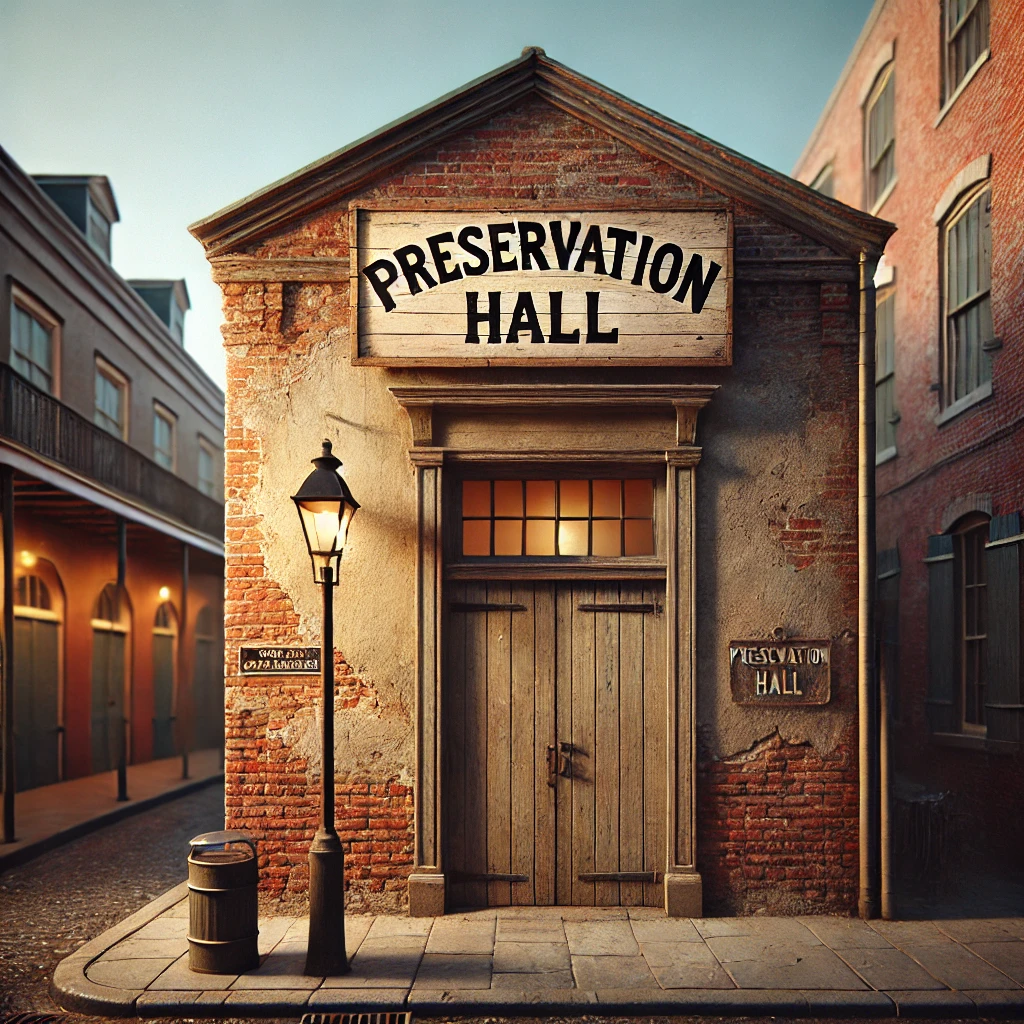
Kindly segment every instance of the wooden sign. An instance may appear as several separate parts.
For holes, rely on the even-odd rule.
[[[731,363],[731,220],[727,210],[653,211],[621,210],[595,211],[462,211],[371,209],[353,210],[352,308],[353,362],[368,365],[606,365],[610,363],[724,365]]]
[[[241,647],[239,651],[239,674],[244,675],[319,675],[321,671],[321,650],[316,647]]]
[[[775,706],[824,705],[830,701],[831,643],[826,640],[751,640],[731,642],[729,647],[730,681],[734,703],[746,705]]]

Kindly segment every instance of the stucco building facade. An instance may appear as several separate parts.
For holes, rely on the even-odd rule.
[[[1024,215],[1024,102],[1020,86],[1024,57],[1024,8],[995,0],[964,3],[887,0],[877,3],[793,174],[853,206],[876,213],[897,225],[877,277],[879,335],[877,467],[880,661],[891,695],[895,862],[907,881],[926,879],[947,897],[990,873],[1020,879],[1022,779],[1021,568],[1021,511],[1024,506]]]
[[[350,905],[425,913],[470,904],[666,905],[670,913],[854,910],[860,879],[858,687],[867,684],[858,655],[858,355],[872,322],[862,317],[861,269],[880,255],[891,226],[835,203],[614,94],[530,48],[520,59],[312,166],[192,226],[223,289],[228,368],[226,466],[227,822],[258,837],[262,888],[285,896],[305,891],[307,849],[318,815],[317,679],[242,674],[237,661],[241,646],[318,644],[320,601],[291,496],[326,436],[358,501],[335,602],[337,821],[347,854]]]

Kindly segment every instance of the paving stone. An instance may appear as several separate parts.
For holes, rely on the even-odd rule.
[[[974,989],[988,989],[1003,990],[1013,988],[1014,982],[1001,972],[974,954],[967,948],[947,940],[946,945],[905,946],[905,951],[919,961],[926,970],[950,988],[955,990]]]
[[[971,999],[983,1016],[1003,1016],[1024,1017],[1024,990],[1017,989],[1013,990],[966,990],[963,994]]]
[[[426,947],[427,954],[491,954],[494,947],[496,920],[492,918],[471,919],[446,917],[436,920],[430,932]]]
[[[282,938],[282,941],[304,941],[308,940],[309,928],[309,921],[308,917],[302,917],[293,920]]]
[[[628,920],[628,909],[621,907],[571,907],[567,906],[558,908],[558,912],[564,921],[609,921]]]
[[[509,918],[499,915],[497,919],[497,928],[495,937],[497,942],[565,942],[565,934],[562,920],[560,915],[555,916],[547,915],[543,917],[515,917]]]
[[[931,921],[893,921],[873,920],[868,925],[898,948],[904,949],[908,946],[944,945],[951,941]]]
[[[685,942],[702,943],[703,939],[691,920],[679,918],[668,919],[662,914],[660,918],[650,919],[630,918],[633,935],[638,942]]]
[[[376,941],[367,936],[350,962],[351,970],[348,975],[326,979],[323,988],[410,988],[423,954],[426,936],[405,936]]]
[[[188,898],[186,898],[173,906],[162,914],[161,917],[178,918],[189,919],[190,914]]]
[[[378,915],[374,920],[366,936],[368,940],[382,940],[397,936],[422,937],[425,941],[435,922],[435,918],[413,918],[405,916]]]
[[[565,990],[553,989],[536,990],[522,989],[491,989],[478,990],[435,991],[426,989],[411,991],[404,1008],[411,1010],[418,1016],[457,1014],[461,1016],[468,1015],[463,1008],[471,1007],[474,1012],[489,1010],[507,1016],[519,1009],[526,1015],[535,1016],[546,1013],[564,1015],[566,1007],[597,1003],[597,998],[593,992],[584,992],[574,989]]]
[[[628,908],[628,916],[630,920],[668,920],[666,912],[663,907],[645,907],[632,907]]]
[[[709,948],[702,942],[641,942],[640,947],[643,955],[660,986],[664,989],[730,989],[736,988],[730,976],[721,966]]]
[[[311,994],[307,990],[284,990],[278,989],[271,991],[231,991],[222,1005],[224,1009],[231,1011],[230,1017],[246,1014],[261,1016],[277,1015],[282,1016],[296,1016],[302,1013]]]
[[[132,938],[143,939],[182,938],[187,936],[189,922],[187,918],[158,917],[145,925],[131,936]]]
[[[148,986],[175,961],[174,957],[110,961],[102,959],[91,964],[85,972],[88,979],[97,984],[109,986],[118,989],[143,989]]]
[[[897,1012],[900,1017],[969,1017],[974,1015],[976,1006],[972,999],[962,993],[947,990],[937,991],[905,991],[893,990],[886,993],[897,1006]]]
[[[323,987],[311,993],[307,1002],[307,1008],[321,1012],[350,1012],[370,1006],[379,1011],[389,1010],[396,1011],[403,1009],[407,990],[403,988],[363,988],[356,990]]]
[[[210,993],[181,991],[154,992],[148,991],[142,993],[135,1002],[136,1015],[141,1018],[147,1018],[167,1016],[178,1017],[181,1010],[196,1003],[205,995]],[[221,1002],[227,993],[214,993]]]
[[[629,989],[603,989],[596,992],[599,1003],[615,1007],[620,1014],[637,1016],[642,1015],[752,1016],[793,1017],[807,1016],[807,1002],[800,993],[741,990],[679,990],[643,993]]]
[[[491,989],[503,989],[514,990],[522,992],[542,990],[558,989],[562,990],[575,988],[575,983],[571,970],[547,971],[529,974],[517,973],[492,973]]]
[[[1024,937],[1024,929],[1020,928],[1013,919],[953,919],[934,922],[937,928],[954,940],[970,946],[977,942],[1010,941],[1018,941]]]
[[[703,938],[758,937],[780,942],[784,941],[804,943],[812,945],[820,945],[820,939],[796,918],[745,917],[724,919],[694,919],[693,924]]]
[[[816,935],[824,944],[835,950],[881,948],[891,948],[891,943],[882,935],[870,927],[865,921],[855,918],[844,918],[829,916],[799,918],[800,922]]]
[[[969,949],[973,952],[1005,974],[1019,984],[1024,984],[1024,942],[1018,941],[1013,942],[1003,941],[971,942]]]
[[[231,990],[303,989],[309,991],[320,986],[323,976],[308,976],[304,974],[306,955],[304,944],[290,943],[291,950],[280,952],[281,945],[263,962],[259,968],[240,975],[231,986]]]
[[[373,923],[375,917],[371,915],[362,915],[358,916],[346,915],[345,922],[345,930],[346,952],[350,959],[357,951]]]
[[[130,937],[105,952],[102,956],[102,961],[114,961],[165,957],[176,959],[188,950],[187,940],[181,937],[162,939],[139,939]]]
[[[192,1004],[195,1006],[210,1006],[221,1005],[227,997],[228,991],[204,991],[196,994],[196,997]],[[156,993],[147,993],[147,995],[159,995]]]
[[[494,971],[500,973],[539,973],[555,971],[566,971],[572,969],[568,944],[564,940],[559,942],[495,942],[493,955]]]
[[[854,990],[867,988],[864,982],[833,952],[820,944],[815,946],[786,942],[773,942],[760,938],[735,936],[707,939],[708,945],[739,987],[765,989],[845,989]]]
[[[885,993],[873,991],[846,991],[838,992],[809,990],[801,993],[807,1003],[811,1015],[829,1017],[890,1017],[896,1015],[896,1004]]]
[[[591,990],[621,988],[661,988],[643,956],[572,955],[572,965],[577,987],[582,990]]]
[[[285,917],[274,917],[260,920],[258,926],[258,938],[257,942],[259,954],[263,956],[269,954],[272,950],[283,938],[293,923],[295,918]]]
[[[490,988],[491,980],[491,956],[485,955],[434,954],[426,953],[423,957],[413,985],[413,990],[420,989],[454,990]]]
[[[881,991],[894,990],[938,990],[946,987],[929,973],[916,961],[899,949],[890,947],[869,949],[842,949],[837,952],[841,958],[874,988]]]
[[[570,950],[573,955],[592,956],[610,955],[617,956],[637,956],[639,951],[629,920],[580,921],[565,919],[564,927]]]
[[[237,974],[218,975],[193,972],[188,968],[188,955],[186,954],[173,963],[148,986],[151,991],[184,990],[208,991],[228,989],[238,976]]]

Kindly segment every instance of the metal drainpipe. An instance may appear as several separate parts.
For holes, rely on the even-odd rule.
[[[876,579],[875,520],[875,297],[874,277],[879,257],[862,251],[859,258],[860,288],[859,341],[858,508],[858,699],[859,721],[859,888],[858,911],[862,919],[876,918],[879,913],[879,769],[878,728],[879,714],[874,643],[874,600]]]

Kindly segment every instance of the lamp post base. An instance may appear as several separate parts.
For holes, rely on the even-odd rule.
[[[348,973],[349,967],[346,954],[344,923],[344,853],[338,834],[320,828],[311,843],[309,855],[309,884],[310,918],[305,975],[310,976],[335,976]]]

